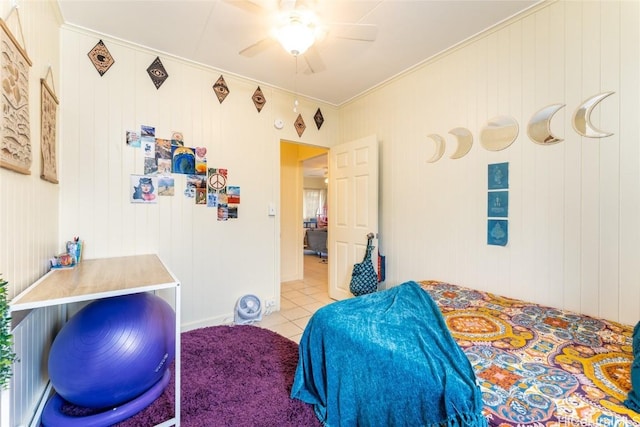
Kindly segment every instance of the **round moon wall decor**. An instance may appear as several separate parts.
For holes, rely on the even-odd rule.
[[[482,146],[489,151],[498,151],[508,148],[515,140],[519,132],[519,127],[517,121],[511,117],[507,116],[498,116],[489,120],[486,125],[482,129],[480,133],[480,141]]]

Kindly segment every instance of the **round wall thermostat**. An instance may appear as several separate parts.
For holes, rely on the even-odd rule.
[[[282,129],[284,125],[284,123],[282,119],[276,119],[274,122],[274,127],[277,129]]]

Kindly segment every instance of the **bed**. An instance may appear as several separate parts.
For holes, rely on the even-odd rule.
[[[474,372],[481,399],[481,411],[490,426],[563,427],[575,426],[596,427],[625,427],[640,426],[640,415],[623,404],[632,385],[631,367],[634,362],[634,350],[632,344],[634,329],[630,326],[508,298],[447,283],[428,280],[414,283],[427,293],[438,308],[446,328],[466,357]],[[300,343],[299,371],[318,369],[306,348],[315,332],[336,341],[335,330],[344,330],[345,318],[336,319],[333,312],[327,317],[321,313],[318,323],[311,317]],[[300,390],[314,390],[313,377],[304,378],[302,371],[294,381],[293,397],[301,397]],[[307,396],[307,402],[318,406],[318,402]],[[331,376],[325,366],[321,375]],[[352,324],[357,324],[357,315],[353,313]],[[326,426],[343,425],[338,423],[325,422]],[[315,410],[322,422],[322,411]],[[342,300],[326,307],[346,303]],[[352,341],[346,347],[357,348]],[[371,341],[365,334],[361,339]],[[636,360],[634,367],[639,364],[640,356]],[[332,347],[323,351],[333,352]],[[372,313],[362,312],[365,317]]]
[[[609,426],[624,427],[640,425],[640,415],[623,405],[631,386],[630,367],[634,357],[632,349],[632,327],[613,322],[499,296],[437,281],[421,281],[420,286],[429,293],[439,307],[452,334],[471,362],[482,389],[485,412],[491,426],[527,425],[532,426]]]
[[[481,395],[471,365],[462,351],[447,331],[443,318],[434,302],[414,281],[384,291],[332,303],[317,310],[308,322],[299,344],[299,359],[292,387],[291,396],[313,405],[316,415],[325,427],[368,426],[483,427],[487,425],[482,412]]]

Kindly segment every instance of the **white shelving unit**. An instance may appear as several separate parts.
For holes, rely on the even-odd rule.
[[[83,260],[75,268],[52,270],[12,300],[9,308],[11,313],[32,309],[92,300],[143,292],[153,292],[164,289],[173,289],[175,294],[175,357],[174,366],[175,388],[175,410],[174,417],[157,425],[160,427],[180,425],[180,369],[181,365],[180,348],[180,283],[164,264],[156,254]]]

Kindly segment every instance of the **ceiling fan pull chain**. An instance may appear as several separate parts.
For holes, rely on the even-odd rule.
[[[298,65],[298,55],[294,55],[295,59],[295,65],[294,86],[294,103],[293,112],[296,113],[298,112],[298,107],[299,103],[297,97],[297,85]]]

